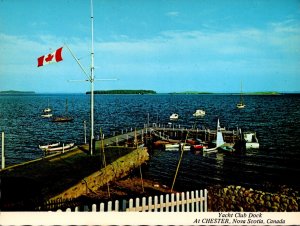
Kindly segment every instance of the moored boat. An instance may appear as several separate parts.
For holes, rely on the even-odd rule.
[[[41,117],[44,118],[50,118],[54,115],[53,114],[48,112],[49,113],[42,114]]]
[[[255,132],[244,132],[243,135],[243,139],[244,137],[246,149],[258,149],[259,147],[259,143]]]
[[[64,151],[69,149],[73,147],[74,145],[74,143],[70,143],[62,146],[49,148],[45,149],[45,151],[49,152],[60,151]]]
[[[57,117],[53,118],[52,122],[70,122],[74,120],[72,117],[66,116],[60,116],[62,117]]]
[[[200,109],[196,110],[196,112],[192,115],[195,117],[200,117],[205,115],[207,113],[203,110]]]
[[[241,109],[245,108],[246,105],[245,104],[243,99],[242,88],[242,82],[241,85],[241,89],[240,98],[240,102],[235,106],[239,109]]]
[[[168,143],[170,144],[165,144],[164,147],[165,150],[168,151],[176,151],[180,150],[181,152],[181,150],[185,151],[189,151],[191,148],[192,147],[188,144],[180,143]]]
[[[52,122],[72,122],[74,119],[70,116],[68,114],[68,101],[66,98],[66,114],[63,116],[59,116],[52,119]]]
[[[39,145],[39,148],[42,149],[42,150],[51,148],[56,147],[60,145],[60,142],[51,144],[43,145]]]
[[[170,116],[170,120],[177,120],[179,117],[179,115],[175,113],[174,113]]]

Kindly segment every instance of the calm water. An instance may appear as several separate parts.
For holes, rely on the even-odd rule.
[[[175,188],[187,190],[204,188],[212,184],[236,184],[258,188],[273,185],[285,185],[300,190],[299,176],[300,172],[300,150],[299,146],[300,134],[300,95],[262,96],[245,96],[246,108],[238,111],[235,106],[239,99],[237,95],[95,95],[95,132],[97,136],[101,127],[106,135],[132,128],[141,128],[147,121],[147,114],[150,113],[150,122],[156,122],[166,124],[171,113],[176,112],[181,116],[177,124],[191,128],[195,123],[198,128],[204,127],[215,128],[217,116],[224,127],[234,129],[238,126],[245,130],[253,130],[257,132],[261,148],[257,150],[251,150],[244,154],[227,155],[219,154],[213,154],[205,156],[192,154],[188,152],[184,154],[179,173],[176,182]],[[82,94],[62,94],[44,95],[35,95],[16,96],[4,95],[0,96],[0,129],[5,132],[6,166],[38,158],[43,156],[43,152],[37,148],[39,144],[43,144],[60,141],[62,143],[72,142],[83,143],[84,139],[83,121],[86,120],[89,129],[89,96]],[[179,157],[178,153],[154,150],[151,159],[145,168],[144,177],[156,180],[171,186]],[[55,114],[64,114],[66,107],[66,98],[68,102],[68,111],[76,119],[71,123],[55,123],[40,117],[42,111],[49,103]],[[203,109],[207,112],[204,118],[196,122],[192,116],[193,112],[199,108]]]

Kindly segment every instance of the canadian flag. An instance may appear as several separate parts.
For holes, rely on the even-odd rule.
[[[62,55],[62,51],[63,47],[60,48],[55,51],[55,52],[42,56],[37,59],[38,60],[38,64],[37,67],[43,66],[47,64],[58,62],[63,60]]]

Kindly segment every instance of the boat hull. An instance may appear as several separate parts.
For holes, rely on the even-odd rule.
[[[74,143],[71,143],[64,146],[58,147],[49,148],[45,150],[48,152],[54,152],[55,150],[55,152],[68,150],[69,149],[73,147],[74,145]]]

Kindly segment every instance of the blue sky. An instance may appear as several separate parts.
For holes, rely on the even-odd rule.
[[[95,82],[95,90],[120,89],[150,89],[159,92],[203,91],[218,92],[239,92],[241,81],[243,85],[243,91],[300,91],[300,1],[291,0],[134,0],[94,0],[95,70],[95,78],[118,78],[118,81],[103,81]],[[54,51],[66,43],[89,72],[91,43],[90,8],[90,0],[53,0],[49,1],[31,0],[0,0],[0,90],[27,90],[39,92],[85,92],[89,90],[89,82],[68,82],[86,78],[66,47],[63,51],[63,61],[37,68],[37,58]]]

